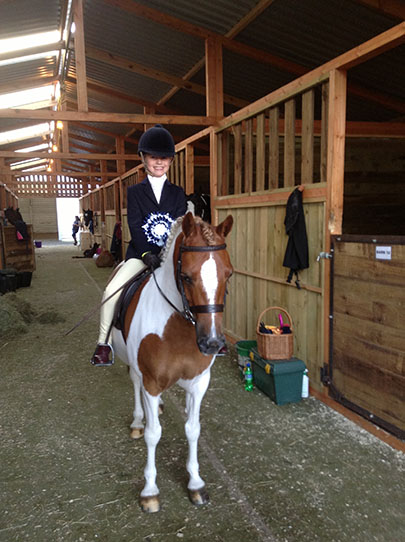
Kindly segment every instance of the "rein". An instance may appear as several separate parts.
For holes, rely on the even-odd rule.
[[[223,304],[214,304],[196,305],[190,306],[187,298],[185,292],[183,281],[181,277],[182,263],[182,254],[185,252],[210,252],[224,250],[226,249],[226,244],[210,246],[188,246],[181,244],[179,248],[179,255],[177,260],[176,273],[176,282],[182,299],[183,309],[181,312],[166,296],[158,284],[154,272],[153,275],[158,291],[174,310],[194,325],[196,325],[194,314],[201,313],[214,313],[223,312],[225,303],[225,298]]]

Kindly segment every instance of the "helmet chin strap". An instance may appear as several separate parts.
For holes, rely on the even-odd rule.
[[[147,175],[151,175],[151,173],[148,169],[145,159],[144,154],[143,152],[140,152],[140,155],[143,166]]]

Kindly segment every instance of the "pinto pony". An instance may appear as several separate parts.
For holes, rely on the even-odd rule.
[[[211,367],[219,350],[226,344],[222,329],[222,320],[228,280],[233,272],[224,240],[232,228],[233,220],[230,215],[219,225],[215,227],[188,213],[183,217],[179,218],[173,225],[162,256],[162,263],[134,295],[125,318],[125,325],[122,332],[114,328],[112,338],[115,350],[119,357],[128,364],[135,391],[135,405],[131,436],[139,439],[143,434],[147,447],[147,462],[144,472],[145,484],[140,497],[141,508],[147,512],[157,512],[160,508],[159,490],[156,481],[155,451],[161,436],[159,413],[162,393],[176,383],[186,390],[186,418],[185,431],[189,446],[187,469],[189,476],[188,489],[190,500],[197,505],[206,504],[209,500],[204,481],[200,476],[197,454],[197,444],[200,432],[199,414],[201,402],[209,384]],[[143,424],[144,412],[146,423],[145,430]]]

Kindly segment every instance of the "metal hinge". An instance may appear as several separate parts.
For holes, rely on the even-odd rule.
[[[330,386],[331,382],[331,380],[330,365],[325,363],[320,369],[320,378],[322,383],[326,386]]]

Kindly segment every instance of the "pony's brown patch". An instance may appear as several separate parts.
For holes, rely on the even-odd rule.
[[[193,325],[187,322],[178,314],[173,314],[167,322],[162,339],[157,334],[149,334],[142,340],[138,353],[138,364],[143,376],[143,384],[148,393],[154,396],[158,395],[181,379],[190,380],[203,372],[211,364],[212,356],[205,356],[199,351],[196,341],[195,329]]]

